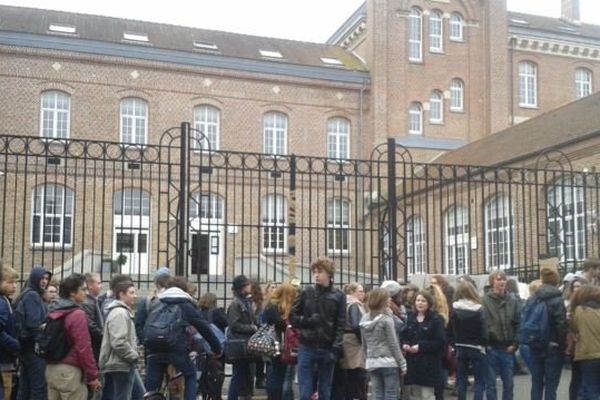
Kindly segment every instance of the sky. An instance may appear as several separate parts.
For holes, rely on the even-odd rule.
[[[22,6],[101,15],[201,28],[313,42],[325,42],[346,19],[362,4],[365,0],[171,0],[165,1],[131,0],[0,0],[0,4]],[[558,17],[560,13],[560,0],[507,0],[509,10]],[[582,21],[600,25],[600,0],[580,0]]]

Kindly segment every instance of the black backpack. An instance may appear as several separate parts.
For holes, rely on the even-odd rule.
[[[144,338],[144,345],[152,352],[164,353],[173,351],[178,344],[185,341],[185,333],[181,309],[178,305],[174,304],[170,305],[160,301],[152,310],[148,316],[143,330]]]
[[[65,316],[61,316],[60,318],[53,319],[47,317],[42,333],[36,338],[35,351],[38,356],[49,362],[58,362],[64,359],[72,348],[67,339],[65,328]]]

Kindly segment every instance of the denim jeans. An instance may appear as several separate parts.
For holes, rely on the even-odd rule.
[[[143,400],[145,390],[138,372],[136,368],[134,367],[128,372],[114,372],[104,373],[106,381],[106,376],[110,376],[109,381],[112,387],[105,387],[104,390],[109,393],[109,398],[113,400]]]
[[[492,348],[487,350],[488,372],[488,376],[486,380],[486,400],[496,400],[497,398],[496,376],[499,374],[503,384],[502,400],[513,400],[513,395],[514,383],[513,379],[514,365],[514,361],[513,354],[502,350]]]
[[[252,369],[253,360],[240,360],[232,364],[232,374],[229,386],[227,400],[237,400],[239,396],[251,396],[253,391],[253,378]]]
[[[586,396],[586,400],[596,400],[600,399],[600,359],[596,359],[592,360],[581,360],[582,385]]]
[[[530,396],[531,400],[556,400],[556,394],[560,380],[564,359],[564,354],[557,348],[549,348],[545,351],[531,351],[531,387]]]
[[[274,400],[282,400],[283,394],[283,388],[287,369],[287,365],[282,363],[278,357],[273,357],[271,364],[267,369],[267,380],[266,384],[267,392],[269,399]]]
[[[583,388],[582,383],[581,361],[577,361],[571,360],[571,380],[569,386],[569,400],[577,400],[579,396],[585,398]]]
[[[378,368],[368,372],[371,378],[372,388],[372,394],[373,400],[398,400],[399,376],[399,368]]]
[[[283,385],[283,392],[282,396],[283,400],[294,400],[294,389],[293,391],[294,380],[296,376],[296,365],[287,365],[286,372]]]
[[[45,360],[35,355],[34,350],[27,350],[19,356],[19,362],[20,374],[17,400],[47,400],[47,388],[45,376],[46,363]]]
[[[324,349],[310,347],[302,344],[299,349],[297,368],[298,372],[300,400],[310,400],[313,392],[313,374],[316,365],[319,400],[330,400],[331,394],[331,388],[335,363],[332,355],[332,351]]]
[[[176,370],[182,374],[185,380],[184,400],[195,400],[197,395],[197,384],[196,367],[187,353],[183,352],[184,353],[154,354],[149,355],[146,360],[146,387],[147,391],[152,391],[159,390],[169,364],[173,366]]]
[[[466,400],[467,386],[467,382],[470,369],[469,370],[470,365],[475,379],[473,400],[482,400],[485,392],[486,378],[488,369],[486,355],[481,352],[479,349],[458,346],[456,347],[457,355],[457,366],[456,385],[458,397],[459,400]]]

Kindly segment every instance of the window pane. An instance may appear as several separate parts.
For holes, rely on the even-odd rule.
[[[142,144],[146,144],[147,132],[147,105],[144,100],[136,98],[126,98],[121,101],[121,140],[123,143]]]
[[[409,60],[414,61],[422,61],[422,14],[420,10],[416,8],[412,8],[409,17]]]

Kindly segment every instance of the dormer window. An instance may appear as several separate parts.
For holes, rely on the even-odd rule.
[[[52,32],[67,34],[75,34],[76,32],[76,27],[71,25],[59,24],[50,24],[48,29],[51,33]]]
[[[193,42],[193,46],[198,49],[213,51],[219,51],[218,46],[214,43],[205,41],[195,40]]]
[[[269,58],[282,59],[283,57],[282,53],[278,51],[274,50],[259,50],[259,52],[262,57]]]
[[[322,63],[329,65],[335,65],[340,66],[344,64],[338,59],[336,58],[325,57],[321,57],[320,59]]]
[[[529,22],[525,20],[516,18],[512,18],[511,17],[510,22],[521,25],[529,25]]]
[[[123,39],[126,40],[140,42],[149,42],[149,40],[148,35],[144,33],[134,32],[127,32],[127,31],[123,33]]]

